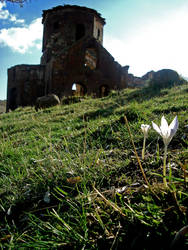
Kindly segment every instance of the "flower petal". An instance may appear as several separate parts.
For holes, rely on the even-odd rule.
[[[152,123],[153,129],[157,131],[156,132],[160,134],[162,137],[161,131],[157,124],[156,125],[153,121]]]
[[[145,124],[141,124],[141,128],[142,130],[145,129]]]
[[[145,125],[143,124],[141,124],[141,129],[144,134],[145,132]]]
[[[150,125],[145,124],[141,124],[141,129],[144,134],[145,137],[147,137],[149,129],[150,129]]]
[[[175,134],[178,128],[179,124],[177,117],[178,116],[176,116],[171,123],[169,127],[170,131],[170,137],[172,138]]]
[[[150,125],[145,124],[141,124],[141,129],[147,130],[150,129]]]
[[[150,128],[152,127],[150,125],[146,125],[148,131]]]
[[[162,116],[161,120],[161,124],[160,129],[163,137],[164,135],[165,137],[169,135],[169,129],[168,124],[164,116]]]

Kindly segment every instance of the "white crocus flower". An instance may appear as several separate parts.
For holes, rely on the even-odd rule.
[[[141,128],[144,134],[144,138],[145,136],[147,139],[149,129],[151,128],[150,125],[145,124],[141,124]]]
[[[141,129],[144,135],[143,145],[142,154],[142,159],[144,159],[145,153],[145,145],[146,139],[148,136],[149,129],[151,128],[150,125],[145,124],[141,124]]]
[[[161,124],[160,129],[153,121],[152,123],[154,130],[155,130],[162,136],[164,144],[167,146],[168,146],[168,145],[175,134],[177,130],[179,125],[177,117],[177,115],[168,127],[168,124],[164,116],[162,116],[161,120]]]
[[[178,128],[179,124],[177,117],[177,116],[175,117],[169,126],[164,116],[162,116],[161,120],[161,124],[160,129],[153,121],[152,124],[153,128],[162,136],[165,147],[164,152],[164,158],[163,175],[163,181],[165,186],[167,187],[166,176],[166,166],[167,152],[167,148],[169,144],[176,132]]]

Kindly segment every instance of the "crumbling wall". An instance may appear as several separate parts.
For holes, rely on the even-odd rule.
[[[180,78],[177,72],[173,70],[169,69],[163,69],[156,72],[152,70],[152,71],[147,72],[146,74],[141,77],[137,77],[132,74],[128,74],[128,87],[138,87],[151,86],[155,86],[159,88],[163,87],[167,87],[171,86],[175,83],[179,83],[180,82]]]
[[[121,89],[126,88],[128,71],[128,67],[122,68],[120,64],[118,64],[110,54],[103,46],[98,43],[96,39],[87,37],[80,40],[68,49],[66,53],[59,52],[53,59],[51,66],[48,65],[48,73],[51,72],[48,76],[52,79],[46,81],[51,83],[48,88],[50,93],[55,93],[60,97],[64,96],[68,96],[72,94],[72,88],[73,84],[78,84],[82,86],[84,90],[88,95],[101,96],[101,92],[106,93],[113,89]],[[104,88],[105,87],[106,91],[102,91]]]
[[[34,104],[37,97],[44,95],[44,66],[40,65],[17,65],[8,69],[8,78],[7,99],[7,112],[9,109],[13,110],[17,108],[19,106],[23,106],[32,105]]]

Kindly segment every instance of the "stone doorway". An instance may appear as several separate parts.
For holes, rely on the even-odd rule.
[[[102,97],[108,96],[108,95],[110,91],[108,85],[103,85],[101,86],[100,87],[99,92],[99,96]]]
[[[81,83],[73,83],[72,86],[72,95],[75,96],[85,96],[87,92],[87,89],[85,85]]]

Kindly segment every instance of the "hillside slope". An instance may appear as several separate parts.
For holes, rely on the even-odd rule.
[[[6,110],[6,100],[0,100],[0,114],[5,112]]]
[[[113,92],[105,98],[98,99],[84,98],[81,102],[58,106],[36,112],[33,107],[20,108],[15,111],[0,116],[0,211],[0,244],[1,248],[20,249],[104,249],[161,249],[168,249],[177,231],[188,224],[187,164],[188,154],[187,148],[188,142],[188,84],[166,89],[138,89]],[[169,123],[177,116],[179,121],[179,127],[168,147],[167,168],[167,175],[168,189],[163,186],[163,142],[161,137],[151,128],[146,142],[145,159],[141,159],[143,136],[141,129],[141,124],[151,124],[152,120],[159,125],[163,114]],[[180,244],[180,249],[186,249],[187,238],[182,236],[181,242],[175,242],[173,250]],[[130,135],[129,128],[131,132],[139,159],[136,157]],[[144,168],[145,180],[142,172],[140,167]],[[128,126],[125,122],[125,115],[128,121]]]

